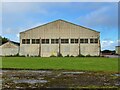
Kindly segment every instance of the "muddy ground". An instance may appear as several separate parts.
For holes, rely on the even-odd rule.
[[[116,88],[120,86],[120,75],[119,73],[105,72],[98,72],[80,71],[74,71],[58,70],[54,71],[56,70],[1,70],[0,72],[2,72],[2,89],[6,89],[8,88],[13,90],[14,89],[18,89],[35,88],[71,88],[75,89],[82,88]]]

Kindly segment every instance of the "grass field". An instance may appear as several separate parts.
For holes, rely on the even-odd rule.
[[[79,70],[96,71],[108,71],[117,72],[118,70],[118,59],[116,58],[110,58],[94,57],[63,57],[65,58],[61,57],[52,57],[48,58],[32,57],[2,57],[2,68],[6,68],[9,69],[13,68],[20,69],[56,69],[73,70]]]

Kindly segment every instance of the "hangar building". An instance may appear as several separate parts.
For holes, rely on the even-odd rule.
[[[19,52],[19,45],[20,47],[19,43],[13,41],[9,41],[5,43],[0,46],[0,56],[4,56],[17,55]]]
[[[115,49],[116,54],[120,55],[120,46],[116,46]]]
[[[75,24],[64,20],[59,19],[59,20],[54,21],[34,28],[32,28],[28,30],[21,32],[20,33],[20,55],[38,56],[44,57],[48,57],[54,55],[56,56],[61,54],[64,56],[68,56],[66,55],[73,56],[77,56],[81,54],[84,55],[99,56],[100,54],[100,32],[94,30],[78,25]]]

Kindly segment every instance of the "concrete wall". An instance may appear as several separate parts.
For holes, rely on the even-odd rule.
[[[0,46],[0,52],[1,50],[0,55],[1,56],[5,56],[12,55],[16,55],[19,51],[19,46],[15,45],[14,43],[8,42]]]
[[[115,50],[117,55],[118,53],[120,56],[120,46],[116,46]]]
[[[31,29],[20,33],[20,55],[28,55],[26,54],[33,55],[38,55],[39,53],[39,44],[22,44],[22,39],[40,39],[38,38],[45,39],[57,39],[59,38],[64,39],[68,39],[77,38],[75,39],[82,38],[89,38],[87,39],[94,38],[98,38],[99,40],[100,33],[87,28],[81,27],[77,25],[72,24],[65,21],[59,20],[52,22],[41,26],[36,28]],[[98,57],[100,50],[100,43],[94,44],[96,43],[92,44],[88,43],[89,44],[80,44],[80,48],[81,54],[86,55],[97,55]],[[41,56],[43,57],[47,57],[53,55],[57,55],[57,54],[59,50],[59,44],[53,44],[49,43],[51,44],[42,44],[41,47]],[[79,53],[79,44],[72,44],[68,43],[70,44],[61,44],[61,52],[63,56],[70,55],[77,56]]]

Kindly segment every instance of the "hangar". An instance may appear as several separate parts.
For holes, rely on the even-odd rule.
[[[116,54],[120,55],[120,46],[116,46],[115,49]]]
[[[63,55],[61,56],[68,56],[66,55],[73,56],[84,55],[99,56],[100,54],[100,32],[75,24],[64,20],[59,19],[37,27],[33,28],[30,29],[22,32],[20,32],[20,53],[18,54],[22,55],[37,56],[46,57],[53,56],[51,55],[57,56],[61,54]]]
[[[5,43],[0,46],[0,56],[4,56],[17,55],[19,52],[19,48],[20,44],[16,42],[12,41],[9,41]]]

